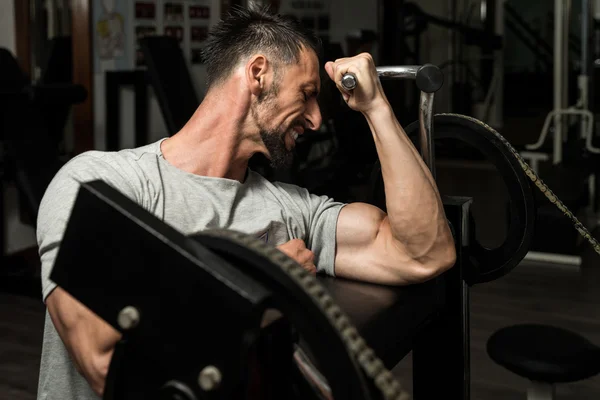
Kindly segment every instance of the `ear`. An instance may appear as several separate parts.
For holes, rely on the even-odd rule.
[[[258,96],[266,89],[266,80],[270,67],[268,60],[264,55],[259,54],[251,57],[246,68],[246,78],[249,90],[251,91],[253,95]]]

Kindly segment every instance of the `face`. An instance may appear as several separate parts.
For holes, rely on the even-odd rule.
[[[277,168],[289,167],[293,159],[293,151],[297,137],[303,134],[305,129],[318,130],[321,124],[321,116],[317,100],[317,96],[320,89],[320,81],[318,60],[313,51],[302,51],[299,64],[281,64],[278,69],[274,80],[274,84],[261,94],[253,111],[254,118],[259,126],[261,137],[268,152],[272,167]]]

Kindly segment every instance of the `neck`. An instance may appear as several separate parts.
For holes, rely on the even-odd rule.
[[[247,124],[249,108],[244,100],[244,93],[237,93],[230,88],[222,87],[210,90],[190,120],[178,133],[162,142],[161,150],[166,161],[178,168],[187,172],[202,176],[217,177],[237,180],[241,182],[245,179],[249,158],[264,147],[257,129],[248,129]]]

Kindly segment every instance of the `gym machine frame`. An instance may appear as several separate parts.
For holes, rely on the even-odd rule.
[[[469,216],[472,199],[467,197],[452,197],[443,197],[445,212],[453,230],[457,253],[456,265],[436,280],[442,307],[437,318],[429,323],[416,338],[413,349],[413,396],[415,400],[441,398],[470,399],[470,346],[469,287],[463,265],[464,252],[469,245]],[[417,87],[421,90],[419,105],[419,148],[422,158],[436,180],[435,164],[433,115],[435,93],[443,86],[444,76],[440,69],[432,64],[425,64],[421,66],[387,66],[377,67],[378,76],[382,79],[415,79]],[[355,80],[347,86],[342,83],[347,89],[360,83]]]
[[[211,254],[196,242],[163,223],[104,182],[83,183],[69,221],[51,277],[56,283],[129,338],[155,345],[157,336],[172,340],[159,347],[185,349],[181,355],[182,361],[158,364],[165,368],[171,366],[179,369],[188,362],[183,359],[196,351],[204,349],[211,354],[222,352],[233,359],[244,355],[233,345],[249,315],[256,315],[261,301],[269,296],[270,288],[246,275],[241,269],[234,272],[228,265],[214,264]],[[412,349],[413,353],[413,399],[449,398],[468,400],[470,396],[469,344],[469,293],[466,274],[462,267],[468,242],[470,198],[448,197],[444,199],[445,212],[455,235],[457,258],[455,267],[431,281],[408,288],[392,288],[325,277],[318,278],[340,304],[390,370]],[[377,69],[382,79],[415,79],[421,92],[419,127],[423,158],[435,176],[435,161],[433,149],[433,93],[441,87],[443,76],[436,66],[381,67]],[[124,386],[141,388],[165,383],[161,388],[171,392],[186,388],[201,391],[203,377],[222,382],[221,386],[225,391],[227,373],[202,368],[207,360],[197,356],[193,369],[201,368],[200,379],[191,371],[179,382],[162,382],[155,367],[142,371],[127,362],[120,368],[109,370],[105,399],[119,399],[118,393]],[[200,312],[204,321],[214,316],[232,313],[231,304],[237,305],[233,312],[247,318],[227,318],[228,335],[215,334],[219,327],[203,326],[198,331],[172,332],[184,322],[198,325],[197,321],[190,322],[195,311]],[[349,285],[360,286],[359,291],[371,292],[373,304],[366,307],[371,315],[367,318],[351,307],[345,308],[342,300],[352,301]],[[343,371],[336,371],[332,376],[326,376],[330,383],[344,382]],[[169,288],[168,293],[151,293],[148,288],[155,286],[158,278],[162,287]],[[140,353],[119,345],[114,356]],[[393,303],[410,303],[410,309],[399,315]],[[381,305],[380,298],[388,297],[393,292],[392,304]],[[431,303],[431,308],[421,312],[423,303]],[[204,287],[200,292],[194,284],[195,280]],[[186,303],[176,303],[179,298],[186,299]],[[256,290],[239,292],[238,288]],[[116,379],[122,373],[127,379]],[[150,360],[144,368],[157,360]]]

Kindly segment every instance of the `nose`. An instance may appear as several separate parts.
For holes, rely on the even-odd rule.
[[[318,103],[316,99],[312,99],[308,105],[306,110],[305,117],[307,124],[307,128],[314,131],[318,131],[322,123],[322,118],[320,110]]]

